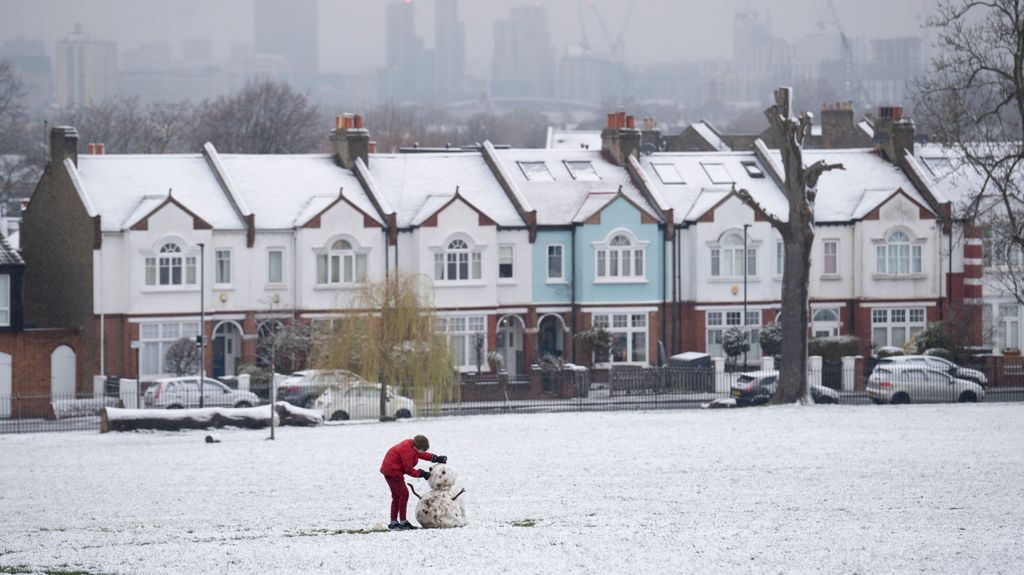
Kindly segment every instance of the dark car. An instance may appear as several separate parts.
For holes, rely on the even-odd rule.
[[[770,401],[778,390],[778,379],[779,375],[777,371],[759,371],[742,373],[731,386],[731,396],[735,399],[738,406],[745,406],[762,405]],[[839,403],[839,393],[831,388],[811,384],[810,389],[812,397],[815,403]]]

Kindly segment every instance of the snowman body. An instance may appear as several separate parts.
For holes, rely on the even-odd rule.
[[[463,501],[453,489],[458,476],[453,469],[444,464],[438,464],[430,468],[431,475],[428,480],[431,490],[421,498],[416,508],[416,517],[421,526],[427,528],[444,528],[461,527],[466,525],[465,511]]]

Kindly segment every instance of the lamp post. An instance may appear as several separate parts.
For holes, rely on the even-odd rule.
[[[204,281],[205,261],[204,257],[205,253],[205,247],[204,243],[198,243],[200,250],[200,322],[199,329],[200,333],[197,339],[197,344],[200,350],[200,374],[199,387],[200,395],[199,402],[200,408],[204,408],[205,355],[206,340],[205,335],[205,288]]]
[[[748,284],[748,228],[752,225],[746,222],[743,226],[743,282],[743,314],[742,321],[745,337],[749,337],[748,322],[747,318],[748,298],[747,290]],[[744,351],[744,366],[746,369],[748,358],[747,351]],[[748,340],[747,347],[749,349],[750,342]]]

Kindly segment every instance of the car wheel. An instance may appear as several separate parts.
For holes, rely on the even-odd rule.
[[[396,412],[396,418],[411,418],[411,413],[409,410],[405,409],[401,409]]]
[[[314,406],[316,398],[313,396],[307,396],[301,403],[300,407],[307,409],[312,409]]]
[[[178,404],[172,404],[167,407],[167,409],[183,409],[183,406]]]
[[[910,396],[903,392],[901,392],[894,395],[890,401],[891,404],[910,404]]]
[[[236,408],[247,408],[252,407],[251,403],[250,403],[246,401],[241,401],[236,404],[235,405]]]
[[[837,403],[835,399],[831,397],[827,396],[822,396],[815,400],[815,403],[820,404],[832,404]]]
[[[330,417],[330,421],[345,421],[350,419],[348,413],[344,411],[335,411]]]
[[[961,402],[977,402],[977,397],[975,393],[970,391],[965,391],[960,394],[958,401]]]

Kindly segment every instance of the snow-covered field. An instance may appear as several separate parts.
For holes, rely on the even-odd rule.
[[[110,573],[602,573],[730,572],[880,573],[885,572],[1024,573],[1024,404],[926,406],[835,406],[483,416],[278,430],[277,442],[266,441],[267,431],[222,431],[222,444],[204,444],[205,432],[108,434],[82,433],[0,436],[0,573],[14,566]],[[448,455],[464,486],[469,527],[452,530],[351,533],[385,524],[390,496],[377,467],[387,447],[416,433],[427,434],[435,452]]]

